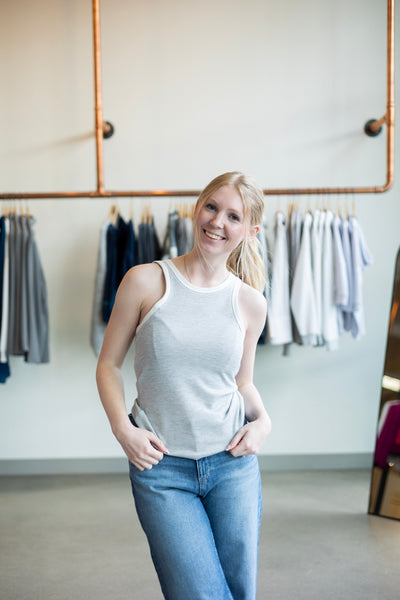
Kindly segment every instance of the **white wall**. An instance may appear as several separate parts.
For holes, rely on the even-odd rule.
[[[104,117],[115,125],[115,136],[104,142],[106,189],[199,189],[221,171],[239,169],[253,174],[264,187],[298,187],[383,184],[385,177],[385,134],[373,140],[362,133],[365,121],[385,113],[386,3],[369,0],[290,0],[282,4],[268,0],[137,1],[102,0],[103,84]],[[98,400],[94,378],[96,360],[88,342],[99,229],[109,209],[109,200],[31,200],[30,209],[37,219],[36,234],[48,285],[51,333],[51,363],[45,366],[26,365],[20,358],[11,358],[12,377],[0,389],[0,459],[93,458],[122,456]],[[95,170],[91,19],[91,3],[80,0],[0,0],[0,42],[2,134],[0,138],[1,191],[43,191],[95,189]],[[398,182],[387,194],[356,197],[357,211],[375,261],[365,274],[366,337],[357,342],[346,336],[337,352],[293,346],[290,358],[283,358],[281,348],[259,347],[254,377],[273,420],[273,432],[264,448],[265,455],[328,454],[361,454],[373,451],[395,257],[399,242]],[[151,201],[159,234],[163,236],[170,198]],[[131,355],[125,365],[128,407],[133,399],[135,388]],[[271,219],[279,200],[267,196],[267,216]],[[130,200],[120,199],[121,212],[128,216]],[[144,200],[133,201],[136,221]],[[282,207],[289,199],[279,199]]]

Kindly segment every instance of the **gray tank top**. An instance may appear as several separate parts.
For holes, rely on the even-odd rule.
[[[133,416],[138,426],[155,433],[166,445],[171,455],[197,459],[223,451],[239,428],[243,425],[245,416],[243,399],[237,388],[235,377],[239,369],[243,352],[244,330],[238,310],[238,296],[241,280],[230,273],[227,279],[218,286],[205,288],[195,286],[183,277],[171,260],[157,261],[163,271],[166,285],[165,294],[150,310],[136,330],[134,361],[137,389],[137,398],[132,409]]]

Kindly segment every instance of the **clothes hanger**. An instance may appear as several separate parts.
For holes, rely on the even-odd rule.
[[[111,204],[109,210],[107,217],[108,220],[112,221],[114,216],[114,214],[116,210],[116,206],[115,204]]]

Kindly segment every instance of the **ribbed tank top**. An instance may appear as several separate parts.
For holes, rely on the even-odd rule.
[[[165,279],[165,292],[161,299],[154,305],[137,328],[134,346],[134,364],[138,394],[131,412],[138,426],[155,433],[166,445],[171,455],[197,459],[223,451],[244,421],[244,402],[236,384],[235,377],[239,369],[243,351],[244,331],[238,308],[238,296],[241,280],[231,273],[220,285],[212,287],[196,287],[184,278],[171,260],[157,261],[163,271]]]

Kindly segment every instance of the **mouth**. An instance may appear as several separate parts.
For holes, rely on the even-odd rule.
[[[210,239],[218,241],[225,240],[226,238],[222,236],[211,232],[206,230],[207,229],[203,229],[204,234]]]

